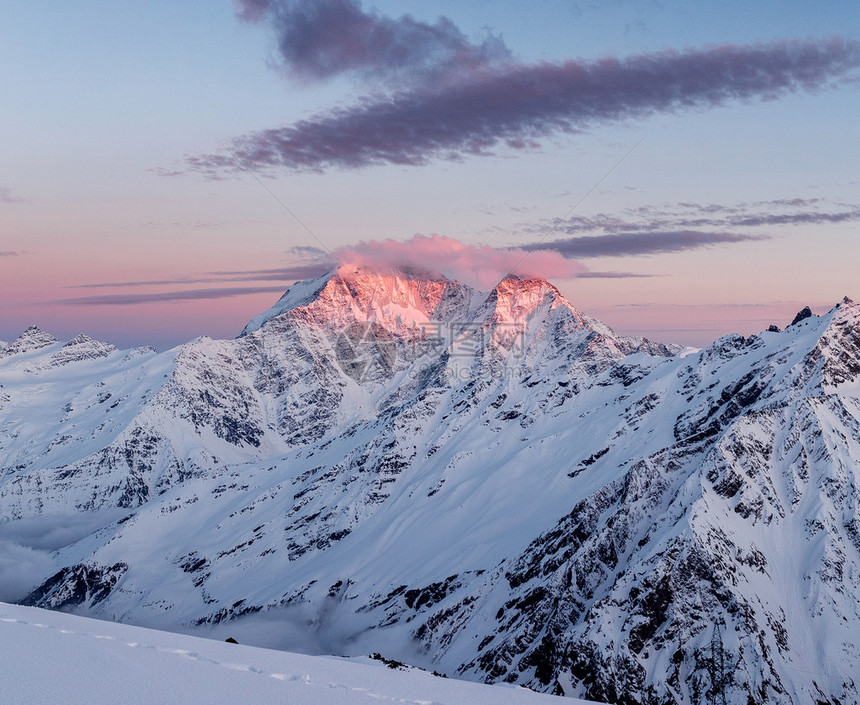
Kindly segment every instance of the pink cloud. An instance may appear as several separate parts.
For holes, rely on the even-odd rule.
[[[552,251],[530,252],[517,248],[500,249],[487,245],[465,244],[447,236],[418,234],[405,242],[389,239],[382,241],[366,241],[334,251],[334,255],[344,264],[397,267],[406,266],[438,271],[449,277],[485,290],[493,288],[507,273],[555,279],[567,279],[587,270],[583,265]]]

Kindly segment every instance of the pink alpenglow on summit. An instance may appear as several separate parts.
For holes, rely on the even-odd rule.
[[[517,248],[502,249],[486,245],[467,244],[446,236],[418,234],[406,241],[389,240],[360,242],[356,245],[338,250],[334,253],[343,263],[367,266],[399,267],[408,266],[440,271],[449,277],[485,289],[491,289],[508,274],[527,275],[538,274],[545,278],[567,279],[587,270],[584,266],[555,252],[530,252]]]

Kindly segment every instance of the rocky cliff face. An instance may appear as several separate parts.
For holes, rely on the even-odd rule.
[[[33,328],[0,351],[0,506],[7,521],[120,508],[97,530],[51,554],[56,570],[34,585],[26,602],[154,626],[243,635],[243,641],[325,653],[382,654],[467,678],[507,682],[609,702],[701,703],[718,691],[731,703],[849,703],[858,698],[854,674],[860,671],[860,519],[857,514],[860,449],[860,307],[846,299],[826,315],[802,317],[784,331],[722,338],[706,350],[680,358],[662,344],[621,336],[579,312],[547,281],[510,277],[487,295],[423,272],[341,270],[316,281],[298,283],[233,341],[198,340],[168,353],[121,350],[81,337],[65,345]]]

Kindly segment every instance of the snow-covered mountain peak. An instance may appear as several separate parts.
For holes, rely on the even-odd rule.
[[[814,316],[814,315],[809,306],[806,306],[797,313],[792,321],[788,326],[792,326]]]
[[[820,317],[821,324],[817,330],[818,340],[810,356],[810,360],[817,363],[820,357],[823,361],[822,372],[822,381],[826,389],[832,389],[844,382],[856,380],[860,372],[860,305],[846,297],[826,314]]]
[[[331,271],[316,279],[299,281],[290,286],[274,305],[251,319],[238,337],[243,337],[259,329],[267,322],[295,308],[309,304],[317,297],[330,279],[334,276],[335,272]]]
[[[106,357],[118,349],[112,344],[96,340],[84,334],[80,334],[65,344],[59,351],[53,355],[51,360],[54,365],[61,365],[69,363]]]
[[[273,307],[253,319],[240,335],[246,335],[260,328],[269,320],[290,312],[293,317],[337,330],[356,322],[374,321],[392,330],[426,322],[433,319],[448,290],[463,287],[438,273],[407,268],[373,268],[344,265],[318,279],[299,282],[290,287]]]
[[[375,322],[394,332],[400,332],[432,321],[445,323],[470,321],[473,316],[483,323],[525,323],[542,306],[546,311],[563,306],[571,313],[575,326],[581,326],[585,320],[553,285],[541,278],[509,275],[487,294],[452,280],[437,272],[404,267],[397,268],[344,265],[318,279],[299,282],[291,286],[273,307],[252,319],[243,331],[240,338],[259,329],[268,321],[288,313],[292,318],[338,330],[356,322]]]
[[[559,307],[564,307],[571,312],[576,325],[583,325],[583,318],[565,298],[557,288],[542,278],[509,275],[494,288],[488,298],[488,304],[494,307],[493,318],[494,322],[513,323],[521,323],[532,317],[539,308],[543,308],[547,311]]]
[[[343,266],[319,279],[295,283],[272,308],[252,320],[241,335],[267,336],[263,325],[271,321],[268,331],[286,334],[297,326],[316,340],[321,333],[333,348],[341,367],[346,346],[363,361],[366,356],[352,348],[370,345],[366,354],[376,355],[375,342],[383,341],[392,356],[396,339],[407,346],[398,353],[404,362],[430,345],[435,350],[448,349],[460,369],[483,364],[484,352],[494,350],[490,357],[497,365],[514,353],[525,354],[532,363],[550,359],[567,359],[571,365],[576,359],[592,370],[601,369],[635,351],[661,357],[670,356],[678,351],[645,339],[620,336],[604,323],[579,313],[554,285],[539,277],[508,275],[489,292],[482,292],[435,272],[410,268]],[[388,369],[392,361],[388,359],[383,368]],[[421,340],[420,350],[412,349]]]
[[[345,322],[373,320],[395,327],[399,324],[421,323],[431,319],[446,290],[453,283],[440,274],[399,269],[387,269],[373,270],[345,266],[340,268],[328,282],[315,301],[307,307],[313,310],[314,316],[323,316],[328,323],[346,318]]]
[[[837,303],[833,310],[838,311],[840,316],[850,316],[855,321],[860,320],[860,304],[859,304],[846,296],[838,303]]]
[[[10,343],[0,350],[0,357],[8,357],[14,355],[30,352],[52,345],[60,341],[53,336],[42,331],[36,326],[30,326],[15,340]]]

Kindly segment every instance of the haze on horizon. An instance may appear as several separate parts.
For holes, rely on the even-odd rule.
[[[8,10],[0,33],[0,53],[11,70],[0,77],[6,98],[0,165],[0,340],[11,340],[32,323],[65,339],[81,332],[124,346],[150,344],[163,349],[202,335],[231,338],[255,315],[269,307],[291,282],[318,274],[343,260],[420,262],[485,289],[493,271],[513,266],[550,279],[575,306],[624,332],[702,347],[725,332],[751,333],[786,323],[806,304],[821,313],[846,295],[858,299],[855,268],[860,203],[856,170],[860,130],[853,118],[860,102],[860,8],[850,2],[682,3],[589,2],[493,3],[335,0],[220,0],[205,7],[164,2],[109,7],[87,0],[70,7],[30,3]]]

